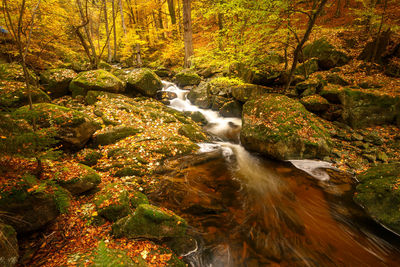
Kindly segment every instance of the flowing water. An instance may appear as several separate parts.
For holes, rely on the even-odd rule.
[[[185,254],[186,260],[193,266],[399,266],[400,254],[399,250],[400,244],[399,238],[368,218],[362,210],[352,202],[353,180],[350,176],[338,172],[327,162],[304,160],[285,162],[270,161],[249,153],[239,144],[223,141],[228,139],[227,134],[241,126],[241,121],[237,118],[222,118],[216,111],[204,110],[192,105],[186,98],[187,91],[179,89],[172,83],[164,82],[164,90],[176,93],[178,97],[172,100],[170,106],[181,111],[199,111],[206,117],[208,124],[205,129],[215,137],[215,142],[199,144],[200,148],[199,153],[219,152],[220,156],[208,162],[187,168],[184,173],[176,174],[165,181],[160,187],[155,199],[167,207],[178,211],[193,227],[192,232],[197,238],[197,245]]]

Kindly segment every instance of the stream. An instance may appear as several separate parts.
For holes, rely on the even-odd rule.
[[[350,175],[339,172],[327,162],[304,160],[280,162],[265,159],[249,152],[239,144],[237,136],[241,123],[240,118],[222,118],[217,111],[201,109],[193,105],[186,98],[188,91],[179,89],[174,83],[164,82],[164,91],[176,93],[178,97],[170,101],[170,107],[182,111],[200,111],[208,121],[205,130],[214,137],[213,143],[200,143],[199,153],[214,153],[220,156],[201,164],[187,168],[185,172],[166,179],[162,182],[155,198],[157,202],[175,211],[187,220],[192,227],[191,232],[196,238],[196,246],[184,255],[190,266],[362,266],[398,266],[400,258],[400,239],[395,235],[370,219],[352,200],[354,180]]]

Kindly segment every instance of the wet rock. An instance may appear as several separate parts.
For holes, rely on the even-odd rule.
[[[87,92],[91,90],[94,91],[104,91],[114,93],[119,93],[124,92],[124,86],[122,81],[112,74],[104,70],[95,70],[89,71],[79,73],[71,82],[68,89],[72,92],[73,97],[80,95],[86,96]]]
[[[204,108],[206,109],[211,107],[211,99],[208,94],[207,91],[207,83],[203,82],[198,86],[194,88],[188,93],[187,97],[190,101],[193,104],[200,107],[200,108]]]
[[[304,105],[307,110],[316,113],[320,113],[328,110],[329,108],[329,102],[324,98],[319,95],[311,95],[309,96],[308,96],[301,98],[300,102]]]
[[[201,125],[205,125],[207,124],[207,120],[203,114],[199,111],[187,111],[183,113],[188,116],[194,121],[201,124]]]
[[[322,158],[328,154],[330,149],[329,147],[330,137],[328,131],[320,119],[305,109],[303,105],[296,101],[285,96],[276,94],[271,94],[262,97],[257,100],[248,101],[244,106],[242,119],[243,123],[241,134],[241,142],[247,149],[259,152],[273,158],[284,160],[289,159]]]
[[[93,134],[100,126],[96,123],[84,113],[68,108],[51,104],[43,103],[41,104],[34,104],[33,108],[37,116],[36,123],[39,129],[45,129],[49,131],[55,131],[56,138],[60,139],[64,145],[75,149],[79,149],[83,147]],[[30,123],[32,123],[32,112],[29,108],[29,106],[25,106],[18,109],[15,113],[18,118],[24,119]]]
[[[193,72],[188,71],[184,71],[177,74],[176,73],[175,80],[176,84],[180,87],[190,86],[197,85],[200,83],[201,79],[201,77],[195,73]]]
[[[399,234],[400,232],[400,206],[399,189],[400,163],[385,164],[381,164],[370,169],[357,177],[360,182],[357,186],[354,196],[354,200],[367,211],[370,216],[387,227]]]
[[[335,67],[339,67],[344,65],[348,63],[350,59],[346,54],[334,48],[334,46],[329,43],[326,39],[322,38],[307,45],[303,48],[303,53],[304,57],[301,58],[301,61],[311,58],[318,58],[318,65],[322,70],[326,70]]]
[[[77,76],[76,72],[70,69],[50,69],[41,73],[40,78],[41,83],[44,87],[46,92],[48,92],[52,98],[60,97],[69,94],[69,86],[72,80]]]
[[[177,94],[173,92],[163,91],[159,91],[161,92],[157,92],[156,96],[154,97],[158,100],[171,100],[177,98]]]
[[[65,174],[69,173],[73,170],[73,174],[69,174],[69,180],[66,180],[62,177],[56,178],[57,183],[66,189],[74,195],[78,195],[93,189],[97,187],[101,182],[101,176],[95,171],[91,168],[87,166],[82,164],[78,164],[71,170],[68,169],[68,165],[63,168],[62,174],[56,174],[56,177]]]
[[[187,228],[187,222],[172,212],[152,205],[143,204],[138,206],[133,214],[123,218],[114,223],[112,227],[113,234],[117,237],[137,238],[141,237],[155,239],[183,237],[185,235]]]
[[[108,128],[105,130],[101,130],[101,132],[97,133],[93,136],[93,143],[96,147],[97,146],[101,145],[102,146],[116,143],[117,142],[130,136],[135,135],[140,132],[142,131],[140,130],[130,126],[116,126],[114,127]]]
[[[19,256],[19,249],[18,245],[17,234],[13,227],[9,225],[0,222],[0,265],[6,267],[11,267],[15,266],[18,260]]]
[[[9,82],[0,81],[0,110],[3,109],[7,110],[20,107],[29,104],[29,98],[25,83],[16,81],[7,81]],[[31,92],[32,102],[35,103],[50,102],[50,97],[44,92],[40,89],[36,87],[31,87]]]
[[[130,95],[136,95],[139,93],[146,96],[154,97],[158,91],[162,89],[162,83],[159,77],[150,69],[143,68],[141,69],[133,70],[131,73],[130,71],[127,81],[126,93]]]
[[[227,102],[221,107],[219,111],[222,116],[225,117],[241,117],[242,111],[242,105],[237,101],[234,100]]]

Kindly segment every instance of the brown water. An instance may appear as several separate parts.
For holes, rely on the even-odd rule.
[[[363,211],[352,202],[352,180],[348,177],[332,172],[331,180],[322,182],[293,167],[288,163],[271,162],[254,157],[237,145],[224,144],[232,148],[234,155],[226,158],[222,157],[207,163],[192,167],[164,179],[158,192],[153,195],[153,199],[176,211],[193,226],[192,232],[198,238],[198,249],[186,257],[191,266],[398,266],[400,258],[398,238],[367,218]]]

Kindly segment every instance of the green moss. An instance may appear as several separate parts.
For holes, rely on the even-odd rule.
[[[139,165],[135,166],[131,165],[131,166],[120,169],[114,173],[114,176],[117,177],[134,176],[142,176],[144,173],[142,167],[138,166]]]
[[[101,176],[94,170],[88,166],[79,163],[79,167],[82,168],[85,173],[81,176],[76,177],[72,179],[66,181],[61,177],[60,179],[56,179],[58,184],[65,188],[73,194],[80,194],[85,192],[94,188],[101,183]],[[56,174],[56,177],[60,175]]]
[[[175,80],[178,86],[182,87],[189,86],[197,85],[200,83],[201,79],[199,75],[193,72],[192,72],[184,71],[186,72],[182,72],[178,73],[175,77]]]
[[[74,70],[68,69],[50,69],[43,72],[40,76],[40,80],[43,85],[45,89],[53,98],[60,97],[65,95],[69,92],[68,88],[70,83],[77,75]]]
[[[129,74],[127,84],[127,93],[133,95],[137,95],[135,94],[139,93],[149,97],[155,96],[156,92],[162,89],[162,83],[158,76],[150,69],[143,68],[143,69],[134,70]]]
[[[147,196],[140,192],[136,191],[135,192],[131,194],[130,201],[131,206],[135,208],[142,204],[149,204],[149,200],[148,200]]]
[[[232,87],[240,85],[244,84],[243,83],[242,79],[236,78],[223,77],[219,77],[217,78],[212,80],[208,83],[207,88],[207,92],[211,95],[230,95],[231,93]]]
[[[6,63],[0,64],[0,79],[2,80],[15,81],[19,81],[24,82],[25,78],[23,70],[22,65],[19,64],[15,62],[11,63]],[[33,71],[32,70],[28,70],[30,83],[34,84],[34,83],[37,79],[37,77]]]
[[[205,135],[199,128],[194,126],[190,124],[185,124],[178,129],[178,133],[189,138],[191,141],[196,142],[203,141],[207,139]]]
[[[302,75],[305,77],[307,77],[311,74],[318,71],[318,60],[313,58],[312,58],[299,65],[298,66],[295,71],[295,75]]]
[[[113,127],[104,132],[98,134],[93,137],[93,141],[95,145],[103,145],[101,146],[112,144],[117,142],[130,136],[135,135],[140,132],[142,131],[140,130],[132,127],[126,126],[116,126],[118,127]]]
[[[79,153],[78,158],[80,158],[80,162],[79,163],[89,166],[93,166],[96,165],[99,159],[102,158],[102,154],[99,152],[95,150],[91,149],[85,149]]]
[[[102,191],[97,194],[94,200],[98,214],[108,220],[113,222],[128,215],[130,211],[130,206],[129,193],[121,186],[120,190],[118,188],[120,184],[116,183],[107,185]],[[103,206],[101,205],[107,201],[111,201],[111,204]]]

